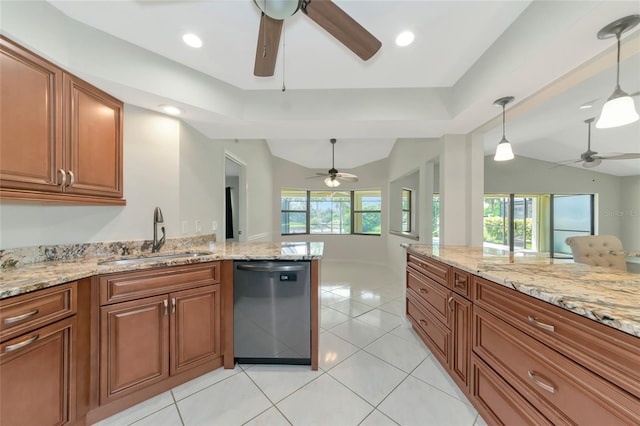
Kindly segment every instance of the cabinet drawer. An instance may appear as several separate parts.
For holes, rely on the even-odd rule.
[[[565,424],[569,423],[610,425],[621,424],[640,424],[640,400],[554,351],[489,313],[479,308],[474,310],[474,352],[517,390],[548,419],[557,424]]]
[[[452,271],[452,279],[451,288],[457,293],[469,299],[471,298],[471,283],[470,274],[460,270],[454,268]]]
[[[474,378],[473,383],[472,395],[477,405],[478,410],[481,415],[489,424],[510,425],[548,425],[552,424],[507,383],[473,353],[472,358],[472,365]]]
[[[640,397],[640,339],[602,324],[492,282],[473,276],[474,294],[474,305],[479,306],[567,356],[578,363],[596,372],[636,396]]]
[[[416,299],[425,305],[426,309],[439,320],[444,324],[448,326],[449,316],[448,314],[449,310],[447,303],[450,291],[446,288],[415,272],[407,268],[407,291],[412,290]]]
[[[448,364],[451,333],[446,327],[420,307],[420,303],[410,295],[407,299],[407,308],[406,306],[407,315],[414,327],[414,329],[433,353],[441,362],[445,366]]]
[[[25,294],[0,301],[0,342],[33,330],[74,314],[77,310],[77,283],[73,282]]]
[[[210,262],[201,264],[156,268],[150,270],[103,275],[98,277],[100,290],[100,304],[104,305],[186,289],[220,282],[220,262]]]
[[[445,286],[448,286],[449,272],[450,267],[440,262],[424,256],[420,256],[409,253],[407,255],[407,265],[413,268],[437,282]]]

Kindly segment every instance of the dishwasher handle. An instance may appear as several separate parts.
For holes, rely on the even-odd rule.
[[[285,272],[304,271],[307,267],[304,265],[288,265],[266,264],[239,264],[236,269],[241,270],[255,272]]]

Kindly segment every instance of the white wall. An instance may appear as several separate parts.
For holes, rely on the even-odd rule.
[[[125,104],[124,119],[124,197],[127,201],[127,206],[61,206],[25,204],[0,204],[0,247],[9,248],[39,245],[141,239],[151,239],[153,234],[153,211],[156,206],[162,208],[167,237],[181,237],[180,220],[189,220],[191,236],[195,233],[194,220],[198,219],[205,223],[219,217],[217,202],[222,183],[216,184],[215,177],[210,171],[209,161],[215,161],[216,152],[203,136],[191,128],[185,127],[177,119]]]
[[[323,259],[332,260],[350,260],[375,263],[386,263],[386,255],[387,221],[388,190],[387,169],[387,160],[382,160],[370,163],[360,167],[343,171],[356,174],[360,180],[356,183],[342,182],[338,190],[353,190],[375,188],[381,189],[383,207],[381,236],[361,235],[314,235],[284,236],[280,235],[281,226],[279,209],[281,188],[288,188],[310,190],[327,190],[322,178],[306,179],[318,172],[324,173],[328,170],[309,169],[274,156],[273,165],[274,175],[272,196],[275,210],[273,219],[274,239],[285,241],[321,241],[325,243]]]
[[[636,176],[622,177],[622,197],[620,210],[610,209],[605,209],[605,215],[610,214],[612,220],[620,222],[620,238],[626,250],[640,251],[640,175]]]
[[[618,236],[626,240],[627,245],[636,247],[640,244],[640,240],[624,235],[622,226],[623,218],[607,213],[614,211],[623,211],[626,205],[637,211],[640,197],[640,193],[637,189],[637,180],[630,179],[628,186],[623,189],[623,178],[615,176],[599,173],[593,169],[588,169],[566,166],[557,166],[557,164],[517,156],[514,160],[506,162],[494,162],[492,156],[486,156],[485,161],[485,193],[503,193],[536,194],[541,193],[568,194],[593,193],[597,194],[596,227],[598,234],[609,234]]]

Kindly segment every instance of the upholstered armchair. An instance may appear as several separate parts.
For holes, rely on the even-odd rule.
[[[627,271],[627,267],[625,257],[618,254],[611,254],[610,250],[619,251],[623,251],[623,247],[621,242],[617,237],[610,235],[596,235],[592,236],[586,236],[568,237],[565,241],[571,249],[574,257],[574,262],[596,266],[600,266],[620,270]]]

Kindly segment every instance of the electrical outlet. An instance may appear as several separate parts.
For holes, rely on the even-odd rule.
[[[181,222],[181,233],[183,234],[187,234],[188,232],[188,220],[187,222],[186,220]]]
[[[211,227],[212,231],[217,231],[218,225],[217,221],[212,221],[211,223]]]
[[[202,232],[201,222],[198,220],[196,220],[195,223],[195,232],[198,233]]]

